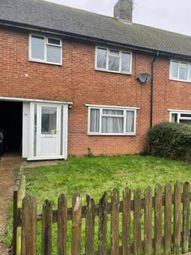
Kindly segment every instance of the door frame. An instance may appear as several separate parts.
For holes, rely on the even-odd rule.
[[[31,102],[30,104],[29,115],[30,131],[29,129],[29,155],[26,159],[30,161],[37,160],[44,160],[63,159],[67,159],[68,153],[68,105],[64,104],[56,103],[56,104],[51,102],[49,103],[42,103],[44,102],[39,103],[35,102]],[[36,154],[35,151],[35,147],[34,145],[36,141],[35,140],[35,134],[34,129],[35,117],[34,119],[35,113],[35,107],[39,108],[38,105],[42,106],[46,105],[46,106],[50,105],[51,106],[55,105],[56,106],[61,106],[61,128],[60,132],[61,132],[60,136],[61,140],[61,153],[60,155],[50,156],[38,156],[36,151]],[[37,142],[36,146],[39,146]],[[37,151],[39,150],[36,147]],[[36,127],[39,128],[41,127]]]

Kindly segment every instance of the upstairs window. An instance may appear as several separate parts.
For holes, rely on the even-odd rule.
[[[129,74],[131,73],[132,61],[132,54],[129,52],[122,51],[109,49],[101,47],[97,47],[96,50],[96,68],[97,70],[106,71],[112,72]]]
[[[91,135],[135,135],[136,133],[136,109],[130,109],[124,108],[126,109],[116,107],[110,108],[104,107],[95,107],[91,106],[93,107],[89,107],[89,128],[88,133]]]
[[[171,112],[170,115],[170,121],[174,123],[178,123],[189,124],[191,125],[191,110],[190,112],[184,111],[186,112]]]
[[[170,79],[181,81],[191,82],[191,63],[182,62],[178,61],[172,60],[170,64]]]
[[[42,36],[36,35],[30,35],[30,43],[29,58],[31,61],[42,62],[52,64],[62,65],[62,43],[60,39],[56,39],[56,38]]]

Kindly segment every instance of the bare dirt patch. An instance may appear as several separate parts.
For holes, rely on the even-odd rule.
[[[6,248],[3,243],[3,239],[4,239],[7,221],[8,205],[12,195],[15,179],[15,170],[20,167],[21,162],[21,158],[17,156],[11,155],[3,157],[0,161],[0,254],[3,255],[7,255],[8,253],[7,249]]]

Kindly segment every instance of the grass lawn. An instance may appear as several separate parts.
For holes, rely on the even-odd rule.
[[[122,194],[122,190],[127,186],[133,190],[139,188],[143,191],[147,186],[151,186],[153,189],[157,183],[163,185],[169,182],[173,184],[177,181],[183,182],[191,181],[191,164],[178,161],[167,160],[149,156],[140,156],[136,155],[132,156],[99,157],[89,157],[79,158],[71,157],[65,162],[60,162],[54,166],[48,166],[29,169],[25,169],[25,173],[27,182],[27,192],[37,197],[38,209],[39,214],[42,209],[42,205],[45,199],[50,199],[53,203],[53,205],[56,209],[58,196],[62,193],[68,194],[69,206],[71,206],[71,196],[75,191],[79,191],[82,196],[83,202],[85,205],[85,195],[88,194],[92,196],[97,203],[104,192],[104,191],[111,192],[113,188],[118,188]],[[53,254],[57,255],[56,248],[56,227],[54,224],[53,233]],[[84,252],[84,239],[85,227],[83,221],[82,226],[82,255]],[[71,250],[71,222],[70,225],[68,235],[68,250]],[[37,254],[40,254],[40,242],[38,237],[38,250]],[[40,237],[41,229],[39,225],[37,229]],[[95,242],[97,249],[97,236]],[[110,241],[108,238],[108,246]]]
[[[127,186],[133,190],[140,187],[143,191],[149,185],[153,187],[158,183],[163,185],[169,182],[173,184],[177,181],[183,182],[187,181],[191,181],[191,164],[178,161],[167,160],[149,156],[116,156],[114,157],[92,157],[78,158],[72,157],[66,162],[59,162],[56,166],[42,167],[31,169],[26,169],[25,173],[27,181],[27,192],[35,196],[37,199],[39,207],[40,207],[46,198],[50,200],[56,205],[58,196],[62,193],[67,194],[70,202],[71,202],[71,195],[76,191],[80,191],[85,203],[85,195],[88,194],[92,196],[97,203],[104,191],[111,192],[112,188],[117,188],[121,191]]]

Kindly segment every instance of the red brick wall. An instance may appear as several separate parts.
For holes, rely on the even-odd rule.
[[[7,30],[0,28],[0,68],[1,72],[0,79],[0,96],[55,100],[72,101],[73,105],[69,112],[69,154],[74,155],[83,155],[88,153],[88,147],[94,155],[103,154],[120,154],[137,153],[143,150],[146,133],[149,127],[150,121],[150,82],[143,86],[135,79],[140,72],[150,72],[150,65],[152,58],[143,54],[133,52],[133,64],[132,75],[116,74],[98,71],[94,70],[95,52],[94,46],[76,42],[63,41],[63,65],[59,66],[37,63],[28,61],[28,34],[26,33]],[[120,106],[129,106],[140,107],[137,116],[137,135],[132,137],[124,136],[87,136],[87,115],[88,109],[84,105],[89,103],[94,104]],[[169,60],[160,58],[155,62],[154,81],[154,123],[169,119],[167,109],[191,109],[191,85],[188,83],[182,83],[169,80]]]

